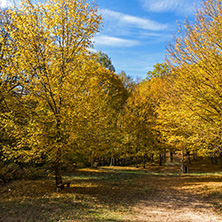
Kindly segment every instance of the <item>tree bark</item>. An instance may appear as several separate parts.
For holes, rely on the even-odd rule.
[[[214,159],[216,166],[218,164],[217,159],[217,155],[214,151]]]
[[[214,159],[212,155],[211,154],[210,160],[211,158],[211,164],[214,164]]]
[[[184,149],[182,149],[182,153],[181,164],[181,170],[183,174],[184,172]]]
[[[154,154],[152,152],[151,157],[151,162],[154,162]]]
[[[110,160],[110,166],[113,166],[114,161],[114,157],[112,156]]]
[[[55,167],[55,172],[56,186],[59,186],[57,185],[62,184],[62,170],[61,157],[62,153],[61,155],[61,148],[58,148],[56,156]]]
[[[56,186],[59,186],[57,185],[62,184],[62,149],[60,145],[61,143],[61,139],[62,141],[61,136],[60,121],[59,117],[56,117],[56,124],[57,134],[56,145],[58,146],[56,154],[55,167],[55,174]]]
[[[143,167],[145,170],[146,166],[146,154],[144,154],[143,159]]]
[[[191,163],[190,152],[191,151],[187,151],[188,161],[190,163]]]
[[[170,152],[170,161],[173,162],[173,152]]]
[[[138,164],[138,157],[136,155],[135,160],[135,167],[138,168],[139,167]]]

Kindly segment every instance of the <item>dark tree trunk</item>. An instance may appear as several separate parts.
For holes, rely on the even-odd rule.
[[[94,152],[92,150],[91,159],[91,168],[93,168],[94,164]]]
[[[118,165],[117,164],[117,159],[114,157],[113,161],[114,159],[114,166]]]
[[[215,152],[214,154],[214,159],[216,166],[218,164],[217,160],[218,160],[217,154]]]
[[[138,157],[136,155],[135,160],[135,167],[138,168]]]
[[[152,152],[151,157],[151,162],[154,162],[154,154]]]
[[[211,158],[211,164],[214,164],[214,159],[212,155]]]
[[[116,158],[116,164],[114,165],[119,166],[120,165],[119,162],[119,158]]]
[[[167,159],[166,154],[166,149],[164,149],[164,156],[163,157],[165,164],[167,160],[165,159]]]
[[[57,151],[55,165],[55,172],[56,186],[59,186],[57,185],[62,184],[62,170],[61,157],[62,153],[61,155],[61,149],[60,147]]]
[[[105,160],[104,155],[101,159],[101,165],[104,166],[105,166]]]
[[[60,147],[62,141],[61,136],[61,131],[60,126],[61,128],[61,123],[59,118],[56,118],[56,122],[57,136],[56,142],[58,146],[57,152],[56,152],[55,169],[55,173],[56,187],[60,184],[62,184],[62,150],[61,145]]]
[[[222,169],[222,152],[220,152],[220,156],[221,166]]]
[[[170,161],[173,162],[173,152],[170,152]]]
[[[188,162],[191,163],[190,152],[189,150],[187,153],[188,158]]]
[[[121,165],[124,166],[126,165],[126,160],[127,159],[123,158],[121,160]]]
[[[181,172],[184,173],[184,149],[182,149],[182,153],[181,164]]]
[[[143,159],[143,167],[145,170],[146,166],[146,154],[144,154]]]

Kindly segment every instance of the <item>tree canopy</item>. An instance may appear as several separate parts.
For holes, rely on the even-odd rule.
[[[202,155],[206,155],[222,153],[221,138],[222,114],[221,35],[221,16],[222,10],[221,1],[215,0],[203,1],[202,7],[196,11],[196,22],[192,25],[186,22],[183,28],[179,27],[179,33],[168,46],[167,62],[154,64],[153,70],[148,72],[145,80],[137,83],[123,71],[117,75],[108,55],[104,52],[92,53],[92,39],[100,29],[102,19],[98,12],[97,6],[93,1],[83,0],[50,0],[43,3],[35,4],[30,0],[23,0],[18,8],[10,8],[0,12],[0,143],[1,163],[34,164],[45,164],[53,169],[57,185],[62,184],[62,168],[77,163],[93,166],[94,161],[99,161],[104,164],[115,162],[117,164],[127,163],[145,164],[148,159],[154,156],[159,158],[161,164],[167,153],[177,150],[191,152],[198,152]]]

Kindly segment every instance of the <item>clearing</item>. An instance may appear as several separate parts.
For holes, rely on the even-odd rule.
[[[53,178],[47,179],[16,181],[12,182],[1,188],[0,193],[0,221],[5,222],[62,221],[96,222],[117,221],[121,222],[148,221],[155,222],[159,221],[186,222],[222,221],[222,215],[221,211],[222,205],[222,174],[219,166],[207,164],[204,162],[189,166],[189,174],[180,174],[178,165],[170,165],[162,167],[152,164],[146,169],[138,169],[134,167],[103,167],[96,169],[80,169],[75,172],[66,175],[64,179],[72,180],[71,186],[59,193],[55,191]]]

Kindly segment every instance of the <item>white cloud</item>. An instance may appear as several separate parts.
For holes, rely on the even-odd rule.
[[[185,14],[186,13],[192,13],[193,11],[195,0],[139,0],[145,10],[153,12],[170,12],[174,11]],[[200,0],[196,0],[198,1]]]
[[[5,0],[0,0],[0,6],[2,7],[6,7],[7,5],[7,1]]]
[[[146,19],[138,17],[125,14],[113,11],[107,9],[103,9],[99,11],[104,17],[105,20],[108,19],[106,20],[110,19],[117,24],[119,24],[123,26],[130,26],[134,28],[139,28],[143,29],[156,31],[161,30],[167,29],[168,25],[166,24],[162,24],[149,19]]]
[[[4,8],[13,6],[17,5],[17,6],[22,2],[19,0],[0,0],[0,7]]]
[[[95,45],[111,46],[114,47],[132,47],[140,44],[139,41],[126,39],[114,37],[103,35],[99,35],[95,37],[94,36]]]

